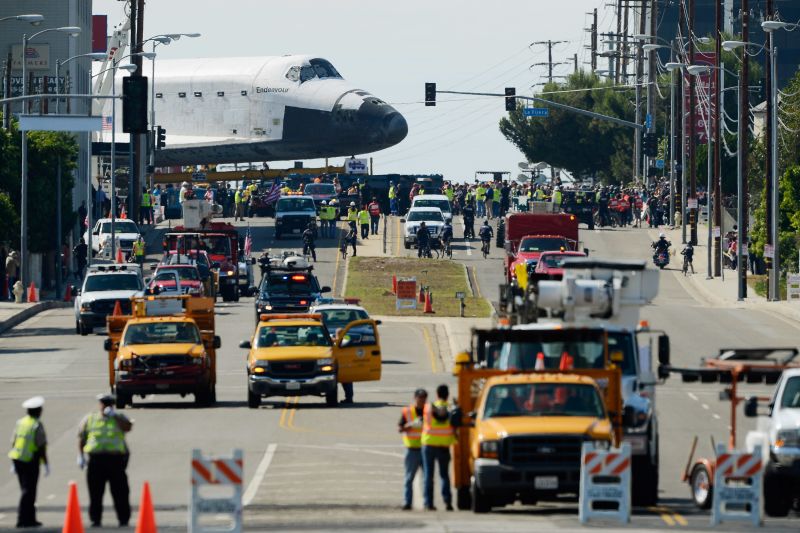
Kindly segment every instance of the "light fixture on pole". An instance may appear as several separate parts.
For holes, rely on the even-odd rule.
[[[20,211],[20,277],[24,286],[28,287],[29,277],[29,264],[27,238],[28,211],[27,207],[28,179],[27,133],[24,129],[21,133],[21,178]],[[79,35],[82,31],[80,27],[74,26],[64,26],[56,28],[50,28],[39,31],[30,36],[24,33],[22,43],[22,111],[21,115],[25,115],[28,107],[26,98],[27,94],[27,71],[26,66],[27,62],[26,51],[29,42],[44,33],[55,32],[67,33],[72,37]],[[36,21],[41,22],[38,18]]]
[[[62,88],[60,82],[60,67],[75,59],[87,57],[94,61],[100,61],[107,58],[107,53],[87,53],[83,54],[75,55],[64,60],[58,59],[56,61],[56,74],[55,78],[56,88],[56,93],[59,97],[56,98],[56,114],[60,113],[60,97]]]
[[[33,26],[37,26],[41,24],[44,20],[44,16],[40,14],[23,14],[21,15],[9,16],[0,18],[0,22],[9,20],[13,20],[30,23]]]

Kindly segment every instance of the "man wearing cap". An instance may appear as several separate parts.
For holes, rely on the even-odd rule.
[[[427,391],[421,388],[414,392],[414,403],[404,408],[399,422],[398,431],[403,434],[403,443],[406,448],[404,464],[405,469],[404,480],[404,501],[403,510],[412,510],[413,482],[418,470],[422,468],[421,440],[424,408],[427,400]]]
[[[99,401],[99,411],[88,414],[82,421],[79,428],[79,447],[78,464],[81,469],[87,466],[87,483],[90,497],[89,514],[93,527],[100,527],[102,519],[103,499],[106,482],[109,486],[120,526],[127,526],[131,513],[129,498],[129,489],[126,471],[129,456],[129,452],[123,435],[131,430],[132,424],[125,416],[116,412],[114,408],[115,396],[102,394],[97,397]]]
[[[27,415],[17,421],[12,439],[12,448],[8,455],[13,462],[13,470],[16,474],[19,482],[21,492],[16,527],[21,528],[42,526],[36,519],[36,511],[35,504],[40,465],[44,465],[45,476],[49,476],[49,466],[46,453],[46,447],[47,443],[44,428],[40,420],[45,399],[39,395],[22,402],[22,407],[27,410]]]

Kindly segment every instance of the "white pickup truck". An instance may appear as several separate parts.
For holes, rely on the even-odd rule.
[[[800,508],[800,367],[783,371],[770,402],[767,416],[758,416],[757,409],[758,398],[750,397],[745,404],[745,415],[749,417],[758,417],[756,430],[748,433],[746,439],[747,450],[752,451],[756,445],[762,445],[763,461],[766,466],[764,478],[764,510],[770,516],[787,516],[792,507]]]

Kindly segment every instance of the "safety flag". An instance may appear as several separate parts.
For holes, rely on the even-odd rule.
[[[272,185],[265,198],[265,203],[268,204],[275,203],[280,198],[281,192],[279,185],[277,180],[274,180]]]

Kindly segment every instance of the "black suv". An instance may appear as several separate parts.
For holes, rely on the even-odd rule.
[[[330,292],[331,288],[327,286],[320,287],[318,280],[312,273],[313,267],[301,268],[289,268],[271,267],[266,269],[260,284],[258,296],[255,302],[255,315],[257,324],[261,313],[302,313],[307,312],[309,308],[322,294]]]

